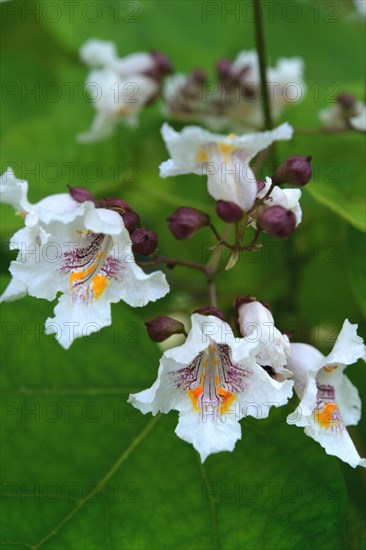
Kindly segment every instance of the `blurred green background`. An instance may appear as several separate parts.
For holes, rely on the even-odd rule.
[[[1,538],[6,548],[41,547],[52,549],[241,549],[346,548],[364,548],[365,471],[354,470],[328,455],[300,429],[284,424],[289,408],[277,411],[267,421],[242,420],[243,435],[234,452],[210,456],[202,468],[192,447],[174,436],[177,414],[173,412],[154,423],[125,403],[129,393],[149,386],[155,379],[161,350],[146,337],[143,322],[157,314],[188,313],[207,302],[207,291],[202,274],[180,268],[167,272],[173,292],[157,303],[135,311],[122,303],[112,306],[113,326],[74,343],[68,352],[42,333],[44,321],[51,313],[54,305],[31,297],[1,306],[3,385],[2,430],[3,505]],[[11,2],[0,4],[2,31],[2,124],[1,171],[12,165],[17,176],[29,180],[31,201],[66,190],[67,184],[87,187],[98,195],[113,194],[128,200],[140,214],[146,227],[158,232],[160,253],[205,261],[212,236],[204,230],[190,242],[176,242],[166,229],[166,219],[177,206],[195,206],[213,214],[214,205],[198,175],[159,180],[158,165],[168,157],[159,132],[163,117],[158,104],[143,111],[138,129],[119,128],[113,139],[91,145],[78,145],[74,136],[89,127],[95,111],[81,91],[88,71],[78,59],[78,48],[90,37],[116,41],[120,56],[136,51],[160,50],[167,54],[178,73],[200,66],[211,72],[217,60],[255,46],[251,2],[147,1]],[[234,269],[218,278],[219,305],[230,319],[233,297],[250,293],[271,304],[278,327],[328,353],[345,318],[362,326],[366,308],[364,281],[364,137],[360,134],[296,136],[290,143],[279,143],[277,153],[280,160],[291,154],[313,155],[314,177],[302,194],[303,222],[290,241],[261,240],[267,244],[261,254],[242,257]],[[281,119],[298,128],[319,126],[317,115],[341,91],[355,92],[362,99],[365,61],[364,23],[349,15],[355,10],[352,0],[264,2],[267,45],[271,64],[282,56],[305,58],[308,93],[303,103],[288,108]],[[2,206],[2,289],[9,282],[7,241],[22,222],[8,206]],[[358,363],[347,370],[365,402],[365,364]],[[358,427],[350,430],[361,455],[365,456],[365,418]],[[264,165],[261,176],[271,175],[271,167]]]

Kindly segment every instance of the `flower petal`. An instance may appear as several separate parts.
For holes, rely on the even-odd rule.
[[[98,300],[94,300],[88,303],[75,302],[70,295],[60,295],[58,303],[54,309],[55,317],[47,319],[45,324],[46,334],[51,334],[55,333],[57,340],[64,349],[68,349],[76,338],[89,335],[102,329],[102,328],[111,324],[111,310],[110,303],[102,297]]]
[[[179,415],[179,421],[175,431],[178,436],[185,441],[192,444],[200,455],[202,464],[209,455],[223,451],[233,451],[236,443],[241,437],[241,427],[239,423],[228,416],[224,419],[220,418],[214,421],[208,420],[204,423],[200,414],[196,413],[188,413],[186,412]]]

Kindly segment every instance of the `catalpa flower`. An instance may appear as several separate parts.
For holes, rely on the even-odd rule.
[[[271,131],[261,132],[239,136],[231,134],[227,136],[213,133],[196,126],[185,127],[180,133],[176,131],[167,124],[162,126],[162,135],[171,158],[160,165],[160,177],[166,177],[190,173],[207,176],[208,191],[214,199],[233,202],[241,207],[244,211],[248,211],[254,203],[257,192],[257,185],[255,176],[249,165],[250,161],[261,151],[277,140],[290,140],[294,129],[286,123]]]
[[[345,368],[359,359],[365,360],[365,347],[362,340],[357,334],[357,325],[353,325],[346,320],[331,353],[326,357],[315,348],[306,344],[292,344],[288,367],[293,373],[295,384],[295,389],[301,401],[295,412],[288,416],[287,422],[305,428],[305,433],[319,443],[328,454],[336,456],[353,467],[360,465],[366,467],[366,459],[361,459],[345,427],[358,424],[361,416],[361,401],[357,390],[344,373]]]
[[[55,333],[58,341],[65,349],[69,348],[75,338],[93,333],[111,324],[111,304],[122,300],[134,307],[141,307],[166,295],[170,289],[162,272],[155,272],[148,275],[136,264],[129,233],[117,208],[99,208],[90,200],[80,203],[67,194],[58,194],[46,198],[34,205],[30,205],[25,213],[26,226],[15,234],[10,241],[11,248],[20,250],[16,260],[11,262],[10,270],[13,279],[1,298],[9,302],[26,294],[51,301],[61,294],[54,310],[55,316],[46,320],[46,334]],[[10,178],[6,183],[6,173],[2,179],[2,186],[7,202],[13,197],[13,206],[18,210],[24,210],[24,199],[17,204],[11,189],[14,185],[14,179]],[[32,226],[26,223],[32,219]]]
[[[172,409],[179,411],[179,420],[175,433],[182,439],[192,444],[200,454],[202,462],[211,454],[223,451],[232,451],[236,443],[241,437],[240,419],[246,416],[253,416],[257,418],[266,418],[272,405],[277,407],[286,403],[291,396],[293,383],[288,380],[280,382],[271,377],[256,361],[256,355],[261,346],[260,342],[250,342],[244,339],[235,338],[229,325],[214,315],[203,315],[196,313],[191,316],[192,327],[184,344],[166,351],[161,358],[157,381],[148,389],[136,394],[130,395],[129,402],[144,414],[150,412],[154,415],[159,411],[166,413]]]
[[[82,46],[80,53],[81,59],[90,66],[94,68],[89,75],[85,85],[97,112],[91,127],[89,131],[78,135],[78,140],[82,142],[90,142],[106,138],[113,134],[115,128],[121,121],[130,126],[136,126],[138,121],[138,115],[142,107],[152,102],[159,93],[161,80],[165,74],[171,71],[171,66],[167,59],[161,53],[135,53],[122,58],[118,58],[116,47],[114,43],[106,41],[92,39]]]

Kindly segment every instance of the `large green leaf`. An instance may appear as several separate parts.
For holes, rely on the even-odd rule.
[[[157,348],[145,338],[137,317],[125,306],[114,306],[114,330],[104,329],[99,337],[76,342],[67,353],[42,333],[42,321],[49,312],[51,304],[27,299],[4,307],[2,316],[3,340],[8,346],[4,358],[3,435],[8,442],[3,452],[3,486],[6,508],[3,514],[2,538],[8,547],[83,548],[189,548],[253,548],[259,543],[263,549],[288,549],[313,543],[324,549],[342,545],[342,516],[345,496],[343,482],[334,459],[327,457],[319,446],[304,435],[302,430],[285,424],[286,410],[279,411],[267,421],[242,421],[243,437],[234,453],[211,456],[203,467],[192,447],[174,436],[177,413],[151,420],[126,404],[127,394],[149,385],[156,376],[158,361]],[[19,523],[19,506],[23,512]]]

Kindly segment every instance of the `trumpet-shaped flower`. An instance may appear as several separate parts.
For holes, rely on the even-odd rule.
[[[78,141],[83,142],[91,142],[106,138],[113,134],[115,128],[121,121],[130,126],[136,126],[140,110],[158,95],[160,88],[160,81],[164,74],[171,71],[169,63],[162,54],[147,53],[143,52],[131,54],[123,58],[118,58],[116,47],[114,43],[106,41],[92,39],[85,43],[80,50],[80,56],[83,61],[93,68],[86,81],[85,87],[89,94],[96,110],[96,114],[91,127],[87,132],[78,135]]]
[[[288,416],[287,422],[305,428],[305,433],[319,443],[328,454],[336,456],[353,467],[360,465],[366,467],[366,459],[361,459],[351,439],[346,427],[350,425],[355,425],[359,422],[361,415],[361,401],[357,390],[344,373],[346,366],[355,363],[359,358],[365,360],[365,347],[362,340],[357,334],[357,325],[353,325],[346,320],[331,353],[326,357],[315,348],[306,344],[292,344],[288,367],[293,373],[295,384],[295,389],[301,401],[295,412]]]
[[[256,154],[278,140],[290,140],[294,129],[286,123],[271,131],[248,134],[240,136],[215,134],[196,126],[185,127],[180,133],[176,131],[167,124],[162,126],[162,134],[171,158],[160,165],[160,174],[163,178],[171,176],[190,173],[208,176],[208,191],[214,199],[233,202],[238,205],[245,211],[249,210],[254,203],[257,191],[256,178],[249,164]]]
[[[229,325],[214,315],[207,315],[192,314],[192,327],[184,344],[166,351],[161,358],[157,381],[148,389],[136,394],[130,395],[129,402],[144,414],[150,412],[154,415],[159,411],[166,413],[173,409],[179,411],[179,421],[175,432],[180,438],[192,444],[199,453],[203,462],[210,454],[222,451],[232,451],[236,443],[241,437],[240,419],[248,415],[263,419],[268,416],[271,406],[280,406],[286,403],[292,394],[292,381],[279,382],[271,377],[256,361],[256,355],[261,345],[259,342],[252,343],[242,339],[235,338]]]
[[[124,225],[122,217],[115,211],[105,208],[96,208],[92,201],[77,203],[67,193],[50,196],[29,208],[25,213],[25,227],[16,232],[10,242],[11,249],[19,249],[17,259],[11,262],[10,271],[13,278],[1,299],[8,301],[22,297],[26,294],[51,301],[60,293],[59,301],[54,310],[55,316],[46,320],[46,330],[48,334],[54,333],[62,346],[67,349],[77,337],[89,334],[111,324],[111,304],[122,300],[134,307],[143,306],[166,295],[169,289],[164,275],[161,271],[146,275],[135,261],[129,234]],[[24,209],[24,195],[18,205],[13,199],[13,205],[18,210]],[[9,189],[4,193],[8,203],[11,193]],[[8,187],[14,186],[14,180],[9,178]]]

